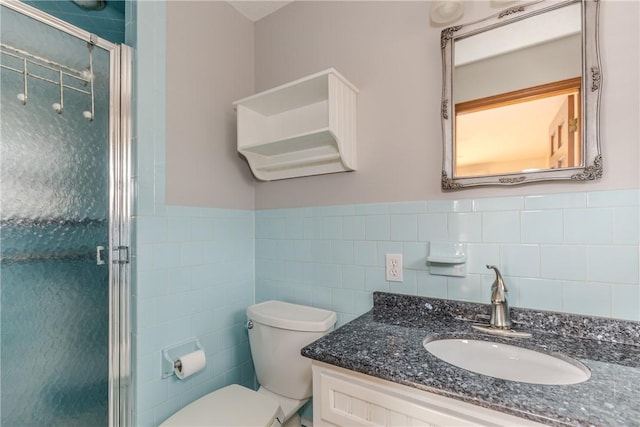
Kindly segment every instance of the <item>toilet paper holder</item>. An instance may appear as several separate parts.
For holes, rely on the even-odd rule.
[[[162,379],[167,378],[174,375],[174,370],[179,362],[179,358],[184,355],[199,350],[204,350],[198,339],[193,338],[181,343],[170,346],[162,349]]]

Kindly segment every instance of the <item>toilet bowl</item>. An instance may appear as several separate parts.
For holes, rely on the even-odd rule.
[[[312,396],[312,382],[311,361],[301,356],[300,351],[303,347],[316,340],[332,330],[336,321],[336,314],[331,311],[305,306],[277,301],[268,301],[247,307],[249,341],[257,379],[260,385],[257,392],[238,385],[231,385],[208,394],[178,411],[160,425],[161,427],[210,426],[224,426],[297,427],[301,425],[297,412]]]

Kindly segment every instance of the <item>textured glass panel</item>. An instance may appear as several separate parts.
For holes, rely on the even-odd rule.
[[[54,260],[17,263],[2,266],[2,426],[28,425],[33,426],[57,425],[62,426],[92,426],[107,425],[108,381],[107,347],[108,333],[108,290],[107,286],[108,272],[106,268],[97,268],[94,263],[83,260]]]
[[[109,324],[108,265],[96,265],[96,246],[108,247],[109,148],[109,54],[100,48],[89,48],[85,42],[2,7],[0,15],[2,44],[80,71],[88,69],[90,50],[93,55],[95,112],[93,121],[87,120],[82,113],[91,110],[91,95],[66,88],[58,86],[59,73],[38,65],[29,65],[29,72],[42,78],[28,77],[26,90],[22,73],[3,68],[0,72],[0,366],[0,423],[4,426],[99,426],[108,424],[108,332]],[[23,61],[5,52],[16,52],[3,46],[2,66],[22,70]],[[64,76],[63,84],[90,92],[90,84]],[[17,95],[27,93],[27,102],[23,105]],[[63,105],[59,114],[52,106],[56,103]]]

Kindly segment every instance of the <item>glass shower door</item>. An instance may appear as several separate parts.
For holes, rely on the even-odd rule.
[[[121,314],[112,310],[120,306],[113,284],[113,263],[126,262],[111,256],[114,230],[112,216],[115,196],[113,173],[117,159],[113,152],[114,114],[113,49],[102,48],[89,38],[78,37],[2,4],[0,15],[1,40],[0,79],[0,425],[7,426],[105,426],[110,422],[110,393],[113,400],[113,359],[120,356],[111,354],[113,325]]]

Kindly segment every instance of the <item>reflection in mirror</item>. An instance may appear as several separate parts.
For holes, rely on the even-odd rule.
[[[571,0],[560,2],[541,1],[527,5],[513,7],[483,21],[445,29],[442,34],[444,82],[443,91],[443,126],[444,146],[442,188],[449,190],[475,185],[512,184],[553,179],[589,180],[599,178],[602,173],[597,131],[600,78],[596,34],[598,5],[595,0]]]
[[[528,172],[546,169],[581,166],[581,142],[578,124],[580,120],[580,93],[581,77],[565,80],[476,100],[455,104],[455,155],[454,177],[468,176]]]

